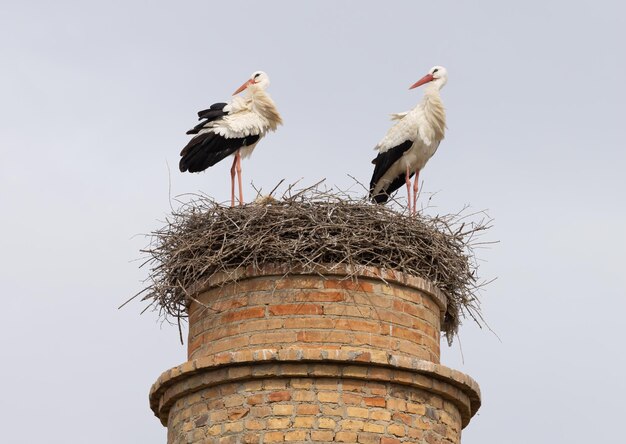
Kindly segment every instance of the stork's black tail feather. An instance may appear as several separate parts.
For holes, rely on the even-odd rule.
[[[389,195],[386,193],[379,193],[375,195],[372,195],[373,189],[371,189],[369,195],[370,199],[374,202],[378,204],[382,204],[388,201]]]
[[[400,144],[379,154],[372,162],[375,166],[373,174],[370,183],[370,189],[369,196],[375,203],[385,203],[391,194],[405,183],[405,174],[402,174],[397,177],[386,187],[382,187],[376,195],[372,195],[374,190],[387,171],[398,161],[402,158],[403,154],[411,147],[413,143],[410,139]]]
[[[397,190],[401,187],[406,183],[406,174],[401,174],[394,179],[388,186],[375,195],[372,195],[374,187],[373,185],[369,185],[371,186],[369,195],[371,200],[377,203],[381,204],[387,202],[391,194]],[[409,177],[412,178],[415,173],[411,173]]]

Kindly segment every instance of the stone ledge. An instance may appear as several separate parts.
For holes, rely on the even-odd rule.
[[[465,427],[481,405],[479,385],[469,376],[444,366],[427,361],[384,353],[337,350],[327,350],[321,349],[263,349],[224,353],[186,362],[163,373],[151,388],[150,395],[150,405],[156,416],[166,425],[170,408],[177,399],[201,389],[229,382],[263,378],[282,377],[331,377],[395,383],[414,387],[432,392],[454,403],[461,413],[463,427]]]

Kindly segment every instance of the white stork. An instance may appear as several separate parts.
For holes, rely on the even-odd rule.
[[[268,75],[261,71],[257,71],[233,93],[233,97],[246,89],[246,97],[234,97],[231,103],[215,103],[208,109],[198,112],[198,118],[203,121],[186,134],[196,134],[182,150],[179,164],[180,172],[202,172],[233,153],[234,157],[231,169],[231,206],[235,206],[235,173],[237,173],[239,190],[239,203],[243,206],[243,199],[241,169],[241,159],[249,156],[261,138],[269,131],[275,131],[278,126],[282,124],[282,120],[271,97],[264,90],[271,84]]]
[[[390,194],[406,183],[409,214],[416,214],[416,208],[419,173],[436,151],[441,141],[444,137],[445,127],[445,111],[438,91],[447,83],[447,70],[440,66],[435,66],[422,78],[408,89],[412,89],[427,83],[422,101],[414,108],[408,112],[392,114],[392,120],[399,121],[390,128],[385,136],[374,148],[380,152],[372,162],[375,166],[370,185],[370,198],[377,203],[382,203],[386,202]],[[415,174],[412,203],[410,178]]]

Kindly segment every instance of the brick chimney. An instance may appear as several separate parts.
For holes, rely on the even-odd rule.
[[[447,297],[428,281],[389,270],[360,266],[356,272],[344,266],[333,266],[315,273],[268,265],[260,269],[240,269],[234,282],[232,275],[223,275],[198,284],[189,293],[195,295],[188,306],[189,322],[188,361],[163,373],[151,388],[150,407],[168,430],[168,443],[307,443],[311,442],[377,444],[419,443],[438,444],[460,443],[461,431],[480,407],[480,392],[477,383],[467,375],[440,365],[440,327]]]

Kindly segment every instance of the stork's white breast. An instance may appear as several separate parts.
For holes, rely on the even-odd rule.
[[[266,133],[269,126],[267,120],[257,113],[250,111],[244,111],[233,115],[229,115],[218,121],[212,126],[212,130],[219,135],[230,138],[241,138],[253,135],[263,135]]]

